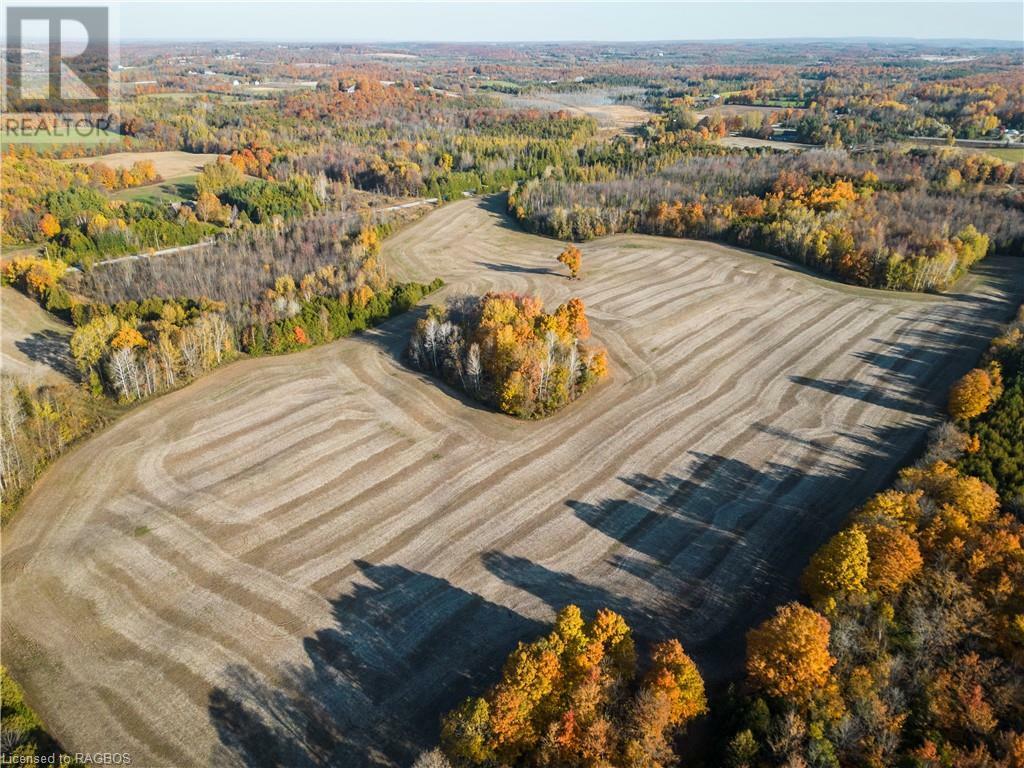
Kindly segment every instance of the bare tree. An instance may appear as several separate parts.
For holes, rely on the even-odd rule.
[[[141,397],[141,392],[139,388],[138,375],[134,351],[129,346],[112,351],[108,359],[108,369],[116,390],[123,399],[130,400]]]
[[[479,345],[475,342],[470,345],[466,355],[465,369],[474,389],[474,393],[479,395],[480,382],[480,378],[482,370]]]
[[[451,764],[440,750],[436,748],[420,755],[413,764],[412,768],[452,768]]]

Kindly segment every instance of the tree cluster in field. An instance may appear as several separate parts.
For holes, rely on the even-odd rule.
[[[519,418],[539,418],[552,413],[576,399],[607,373],[607,356],[604,350],[583,344],[590,334],[583,301],[573,298],[549,314],[544,312],[541,301],[537,297],[509,292],[492,292],[480,297],[459,297],[431,307],[426,317],[417,323],[409,343],[408,359],[415,368],[431,373],[479,400]]]
[[[157,172],[155,165],[152,160],[141,160],[134,163],[128,168],[115,169],[100,161],[87,165],[84,170],[92,183],[96,184],[109,191],[115,191],[155,183],[161,178]]]
[[[519,646],[507,659],[501,679],[483,696],[469,699],[443,719],[441,741],[444,752],[456,766],[547,766],[563,768],[598,766],[617,768],[670,765],[674,762],[671,746],[674,737],[686,723],[707,710],[703,681],[695,665],[675,639],[652,647],[646,673],[639,676],[637,656],[630,628],[618,613],[601,609],[592,620],[585,621],[578,608],[571,605],[560,611],[550,635]]]
[[[1003,191],[1009,181],[1021,182],[1024,167],[995,160],[970,160],[929,152],[886,151],[854,155],[841,151],[810,151],[797,154],[688,158],[652,178],[627,178],[587,184],[541,179],[513,186],[508,199],[509,210],[529,229],[563,239],[584,240],[621,231],[718,240],[775,254],[830,273],[849,283],[901,290],[944,290],[989,251],[1019,255],[1024,249],[1024,212],[1018,195]]]

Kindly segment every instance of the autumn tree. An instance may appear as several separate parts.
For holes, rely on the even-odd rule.
[[[226,222],[226,213],[225,208],[214,194],[210,192],[201,192],[196,203],[195,210],[196,216],[199,220],[207,222]]]
[[[985,412],[991,405],[993,401],[993,382],[990,374],[986,369],[976,368],[967,373],[953,385],[949,393],[948,412],[955,419],[968,419],[973,418]]]
[[[816,604],[826,609],[838,599],[864,593],[869,569],[868,541],[865,532],[858,526],[852,526],[836,534],[814,555],[802,578],[802,585]]]
[[[1000,501],[995,489],[977,477],[961,474],[956,467],[939,460],[933,464],[922,467],[913,467],[902,470],[900,474],[901,483],[923,492],[937,504],[962,514],[968,523],[975,524],[988,521],[997,513]]]
[[[577,279],[582,265],[582,254],[579,248],[570,243],[558,256],[558,261],[569,269],[571,279]]]
[[[703,680],[694,662],[684,651],[678,640],[669,640],[659,644],[652,650],[652,667],[647,676],[646,686],[666,697],[670,703],[671,722],[675,724],[687,721],[704,713],[707,707]]]
[[[772,696],[805,702],[829,681],[831,669],[836,662],[829,650],[830,623],[825,617],[811,609],[794,602],[777,608],[775,615],[747,634],[747,676],[752,685]]]
[[[583,344],[590,332],[583,301],[574,297],[547,314],[537,297],[509,292],[492,292],[480,298],[465,298],[431,308],[415,329],[409,343],[408,357],[414,367],[429,371],[506,413],[523,418],[536,418],[552,413],[578,397],[607,373],[607,359],[603,351]]]
[[[228,161],[226,157],[221,156],[214,162],[204,165],[202,170],[196,178],[196,189],[199,194],[208,193],[216,196],[226,189],[241,184],[244,180],[243,174],[235,164]]]
[[[45,238],[51,238],[60,233],[61,229],[59,221],[50,213],[45,213],[39,221],[39,229]]]
[[[521,643],[507,660],[500,680],[484,696],[469,699],[443,719],[441,746],[452,761],[472,765],[494,764],[578,767],[593,766],[657,766],[671,763],[670,738],[683,724],[706,711],[704,685],[697,668],[675,640],[655,647],[650,671],[638,684],[635,678],[637,661],[631,631],[620,615],[601,609],[590,622],[572,605],[560,611],[551,634],[529,643]]]
[[[918,543],[902,529],[879,524],[874,524],[865,529],[868,553],[868,566],[866,584],[868,589],[877,591],[885,595],[897,594],[906,583],[922,570],[923,560]]]

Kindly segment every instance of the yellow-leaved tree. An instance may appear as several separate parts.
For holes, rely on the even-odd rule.
[[[814,555],[802,578],[802,586],[817,606],[828,609],[834,606],[835,601],[854,595],[865,593],[868,574],[868,542],[866,534],[860,526],[854,525],[836,534]]]

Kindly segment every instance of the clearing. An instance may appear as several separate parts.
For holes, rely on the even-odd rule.
[[[75,369],[68,350],[68,342],[73,329],[39,306],[36,302],[10,286],[1,286],[0,291],[0,329],[0,371],[25,381],[39,383],[57,383],[69,381],[75,374]]]
[[[591,116],[596,122],[602,133],[621,133],[644,123],[653,117],[654,113],[636,106],[615,101],[617,96],[636,96],[642,89],[618,88],[611,88],[565,93],[539,91],[516,96],[501,93],[502,99],[507,106],[523,109],[533,108],[554,111],[564,110],[577,115]]]
[[[584,280],[570,283],[554,260],[563,244],[523,233],[492,198],[446,205],[387,241],[384,254],[398,278],[443,276],[450,285],[437,296],[494,289],[535,290],[549,307],[575,294],[585,299],[595,338],[611,352],[610,379],[547,421],[522,422],[472,405],[400,363],[414,312],[361,336],[289,356],[240,361],[137,409],[51,466],[3,536],[3,659],[53,733],[70,751],[129,751],[135,765],[403,765],[438,736],[438,715],[491,680],[517,639],[535,636],[566,602],[621,611],[643,642],[678,635],[712,682],[738,670],[745,631],[790,595],[806,559],[842,522],[852,505],[881,487],[918,446],[951,382],[968,368],[1024,292],[1019,261],[987,261],[948,297],[912,296],[842,287],[779,260],[700,241],[620,235],[584,245]]]
[[[112,198],[121,200],[150,202],[154,204],[178,202],[196,199],[196,180],[199,174],[193,173],[179,176],[169,180],[165,180],[157,183],[129,188],[117,191],[111,194]]]
[[[219,155],[207,153],[191,153],[180,151],[154,151],[150,152],[120,152],[97,156],[62,160],[61,162],[91,165],[97,162],[102,162],[114,169],[130,168],[134,163],[146,160],[153,161],[157,172],[166,181],[198,173],[205,164],[216,161]]]

